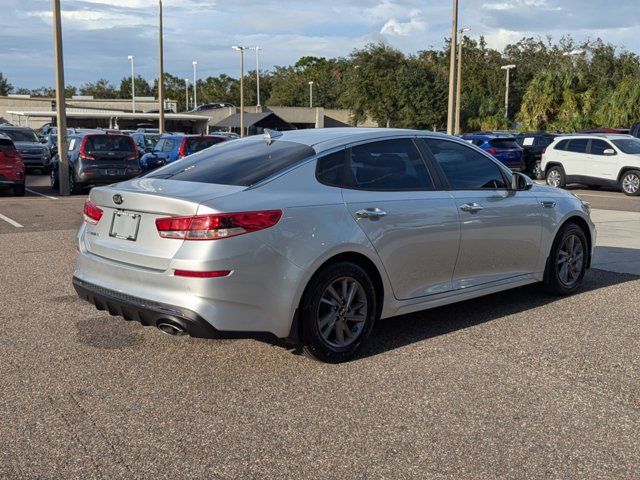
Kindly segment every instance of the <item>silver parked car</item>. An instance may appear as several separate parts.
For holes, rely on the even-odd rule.
[[[73,281],[78,294],[102,310],[175,334],[187,333],[199,337],[246,336],[263,331],[301,345],[309,356],[335,363],[351,358],[363,344],[378,319],[430,308],[540,281],[554,294],[568,294],[578,289],[591,260],[596,235],[587,204],[568,192],[533,183],[528,177],[507,168],[480,149],[454,137],[410,130],[342,128],[277,132],[220,144],[168,165],[141,178],[92,190],[84,210],[85,220],[77,236],[79,254]]]

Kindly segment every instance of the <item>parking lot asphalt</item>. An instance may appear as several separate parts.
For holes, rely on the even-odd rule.
[[[549,297],[536,285],[429,311],[380,321],[362,357],[343,365],[326,365],[308,360],[281,345],[254,340],[207,340],[169,337],[153,329],[112,317],[77,299],[70,283],[74,261],[73,237],[80,222],[83,196],[51,199],[44,177],[31,177],[27,197],[19,199],[0,193],[0,213],[23,226],[17,227],[0,219],[0,308],[2,376],[0,394],[0,478],[512,478],[636,478],[640,477],[640,329],[637,319],[640,277],[594,269],[588,272],[583,291],[568,298]],[[619,199],[610,200],[623,212],[628,198],[614,192],[603,192]]]

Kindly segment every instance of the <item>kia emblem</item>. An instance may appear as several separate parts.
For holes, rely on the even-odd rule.
[[[121,205],[123,202],[124,201],[122,195],[118,194],[114,194],[116,195],[113,195],[113,202],[118,205]]]

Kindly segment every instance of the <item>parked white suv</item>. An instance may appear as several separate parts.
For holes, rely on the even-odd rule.
[[[627,135],[574,135],[558,137],[548,146],[541,159],[541,168],[549,185],[561,188],[570,183],[578,183],[590,186],[612,186],[617,187],[627,195],[640,195],[640,139]]]

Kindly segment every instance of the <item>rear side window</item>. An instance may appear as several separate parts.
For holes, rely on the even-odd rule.
[[[586,153],[588,139],[572,139],[574,140],[570,140],[567,146],[567,151],[571,152],[580,153]]]
[[[429,190],[433,189],[433,184],[420,154],[412,140],[407,138],[378,141],[356,146],[347,150],[328,155],[319,159],[317,167],[317,177],[320,182],[330,185],[345,188],[381,191],[398,191]]]
[[[195,182],[242,186],[250,186],[278,173],[287,168],[315,155],[313,148],[302,144],[281,140],[277,140],[269,144],[260,135],[235,142],[224,142],[210,149],[205,150],[172,163],[153,172],[148,178],[161,178]]]
[[[604,155],[604,151],[612,148],[606,141],[602,140],[595,139],[591,141],[590,153],[594,155]]]
[[[514,139],[510,138],[496,138],[489,141],[490,146],[495,148],[502,149],[518,149],[519,147],[518,143]]]
[[[569,140],[562,140],[555,145],[554,149],[557,150],[566,150]]]
[[[488,158],[473,149],[461,144],[447,140],[435,139],[425,139],[426,144],[445,175],[451,188],[461,190],[496,189],[506,189],[507,185],[498,165]]]
[[[124,152],[134,152],[134,142],[132,138],[128,136],[104,135],[100,135],[98,136],[91,136],[85,137],[86,139],[84,146],[84,150],[88,153],[97,152],[111,152],[115,151]]]
[[[0,152],[6,152],[15,151],[15,149],[14,145],[11,140],[5,139],[0,138]]]
[[[224,140],[220,138],[210,137],[191,137],[186,139],[186,153],[191,154],[205,149],[210,147],[223,141]]]

